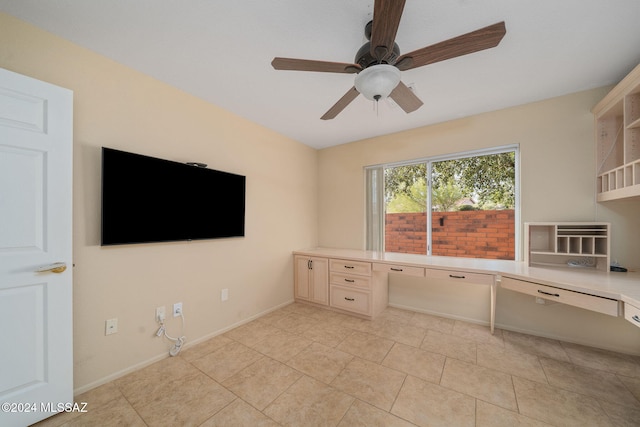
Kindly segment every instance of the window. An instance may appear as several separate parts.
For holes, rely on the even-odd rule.
[[[518,222],[518,151],[516,145],[407,162],[366,167],[367,195],[367,248],[371,250],[393,252],[476,258],[505,259],[517,259],[516,229]]]

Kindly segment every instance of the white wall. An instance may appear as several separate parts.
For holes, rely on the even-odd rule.
[[[74,90],[74,227],[73,231],[74,269],[74,371],[76,391],[83,391],[157,358],[168,356],[169,342],[156,338],[155,307],[165,305],[168,312],[173,303],[182,301],[186,322],[187,344],[209,336],[293,300],[293,265],[291,251],[296,248],[314,246],[317,242],[317,154],[315,150],[252,123],[194,97],[4,14],[0,14],[0,67]],[[206,163],[212,168],[247,175],[246,238],[104,247],[99,246],[100,224],[100,146],[105,146],[177,161],[196,161]],[[119,333],[104,336],[104,321],[111,318],[118,318]],[[181,331],[179,319],[168,318],[169,333],[176,335]],[[229,301],[220,303],[220,290],[229,288]]]
[[[610,221],[612,225],[612,258],[629,267],[640,268],[640,201],[633,201],[599,204],[595,203],[595,173],[593,119],[590,110],[611,88],[600,88],[525,105],[325,149],[319,152],[319,244],[328,247],[364,248],[364,166],[519,143],[521,166],[521,222],[538,221]],[[640,354],[640,330],[624,320],[558,304],[541,306],[534,303],[534,298],[501,289],[498,294],[497,326],[627,352]],[[488,288],[455,286],[444,282],[428,283],[426,279],[392,278],[390,285],[390,304],[478,322],[488,322]]]

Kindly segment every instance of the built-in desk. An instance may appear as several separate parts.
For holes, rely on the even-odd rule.
[[[388,274],[401,274],[485,285],[491,286],[490,328],[494,330],[496,300],[496,289],[499,283],[503,288],[614,316],[623,316],[640,328],[640,274],[599,271],[593,269],[561,267],[553,268],[529,267],[524,262],[514,261],[447,257],[365,251],[347,249],[315,248],[295,251],[293,255],[326,258],[336,269],[343,268],[345,272],[336,271],[328,286],[330,297],[329,307],[358,314],[371,319],[386,307],[388,300]],[[349,274],[351,265],[343,261],[357,262],[360,270]],[[356,283],[365,284],[358,288]],[[352,304],[355,310],[349,310]]]

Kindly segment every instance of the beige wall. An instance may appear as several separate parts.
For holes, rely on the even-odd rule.
[[[292,249],[317,244],[317,151],[250,122],[178,90],[8,16],[0,13],[0,67],[64,87],[74,91],[74,323],[75,388],[81,391],[156,358],[168,355],[169,343],[153,336],[157,326],[154,320],[155,307],[182,302],[186,321],[187,342],[194,342],[292,300],[293,296]],[[100,146],[106,146],[178,161],[195,161],[207,163],[209,167],[247,175],[246,238],[108,247],[99,247],[100,217]],[[119,321],[119,333],[104,336],[104,320],[116,317]],[[180,320],[169,318],[169,333],[176,335],[180,333]],[[220,303],[220,290],[229,288],[229,301]]]
[[[512,108],[325,149],[319,151],[319,245],[329,247],[364,248],[364,166],[505,145],[518,144],[520,148],[521,172],[521,222],[536,221],[612,221],[612,258],[629,267],[640,267],[640,201],[595,204],[595,170],[592,108],[611,88],[600,88]],[[501,327],[617,350],[640,354],[640,330],[624,320],[562,305],[537,305],[532,298],[501,289],[498,295],[497,324]],[[488,322],[488,289],[481,287],[456,287],[446,283],[428,283],[419,279],[393,278],[390,284],[390,304],[481,322]]]

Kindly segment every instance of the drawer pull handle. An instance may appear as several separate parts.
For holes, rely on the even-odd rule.
[[[464,279],[466,277],[463,275],[455,275],[449,274],[449,277],[452,278],[460,279]]]
[[[356,267],[352,266],[345,265],[344,268],[349,269],[353,269]]]
[[[354,298],[344,297],[345,300],[350,301],[355,301],[355,300]]]
[[[401,272],[404,270],[401,268],[397,268],[391,267],[390,270],[392,271]]]
[[[554,293],[556,294],[547,292],[540,290],[536,291],[541,294],[557,297],[560,297],[560,295],[556,293]]]
[[[344,282],[353,283],[356,281],[353,279],[345,279],[347,278],[343,279],[346,281]]]
[[[634,315],[633,317],[632,315],[632,319],[637,322],[640,323],[640,317],[638,315]]]

